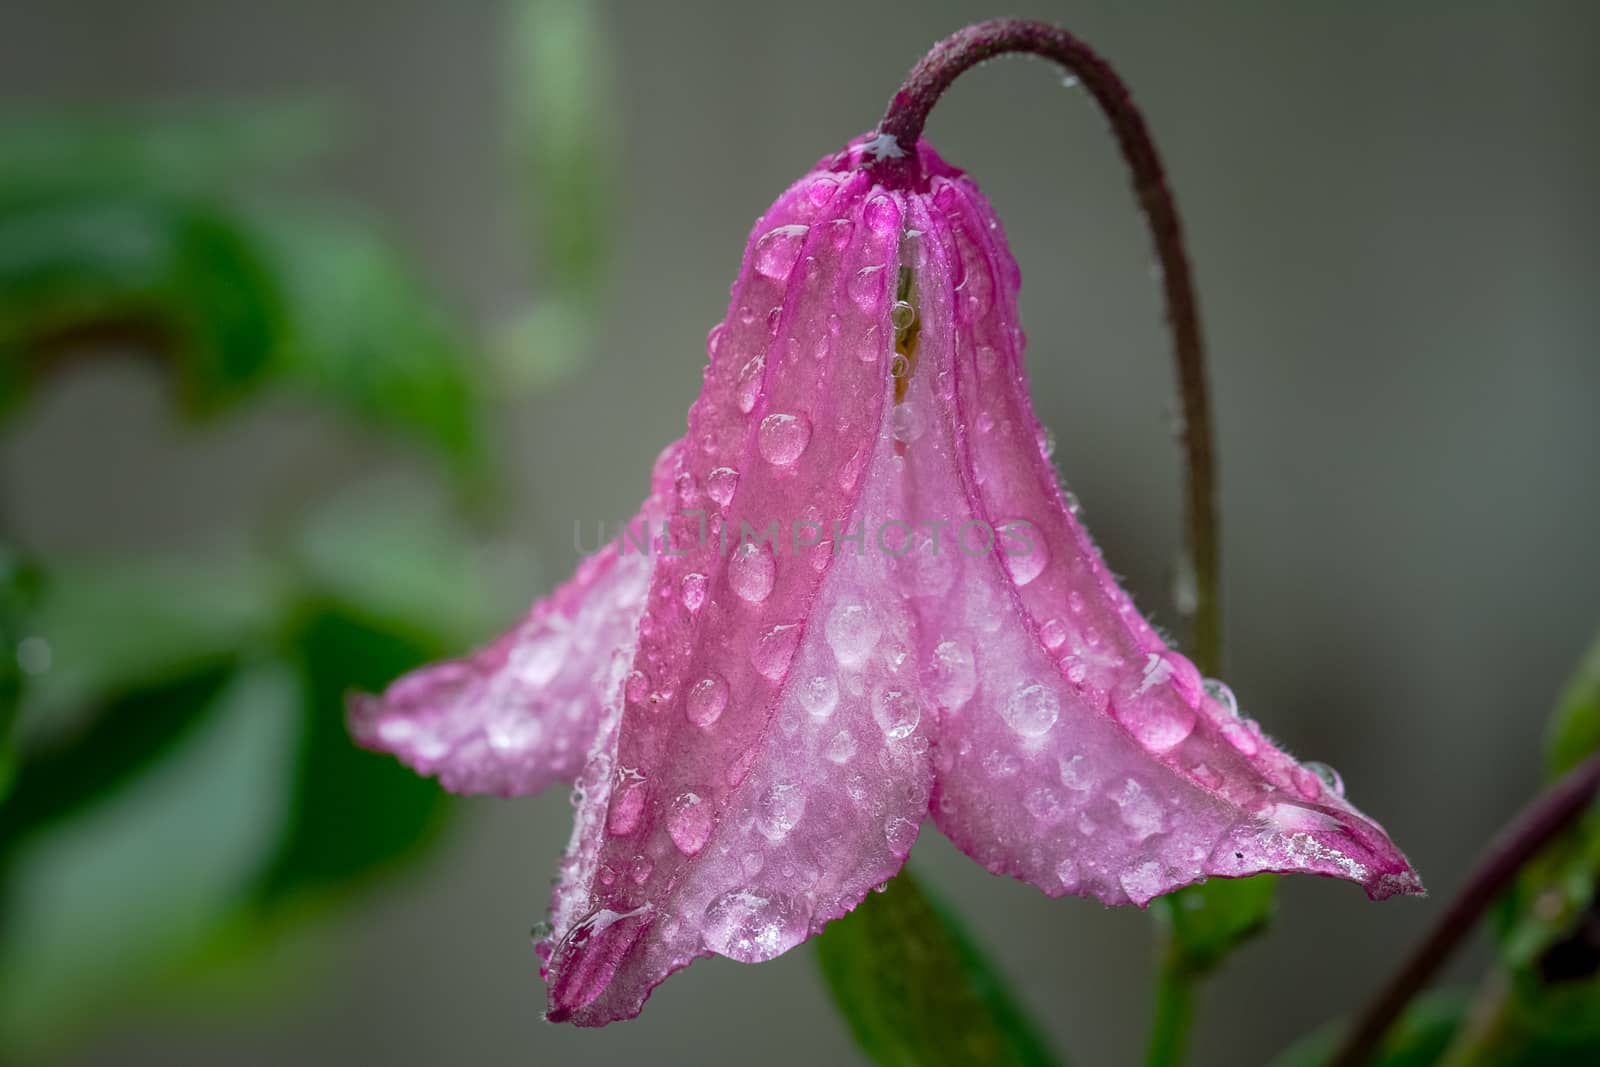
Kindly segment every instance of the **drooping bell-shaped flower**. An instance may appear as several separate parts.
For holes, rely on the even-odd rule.
[[[1409,864],[1379,827],[1347,803],[1337,782],[1287,755],[1151,628],[1110,574],[1061,489],[1028,396],[1017,315],[1018,273],[995,215],[972,181],[918,142],[917,181],[886,187],[869,164],[900,146],[869,134],[789,188],[754,227],[725,320],[710,332],[704,390],[689,412],[687,435],[658,459],[649,496],[634,523],[514,630],[476,657],[424,669],[352,709],[356,737],[461,791],[512,794],[575,780],[578,816],[543,944],[551,1019],[595,1025],[635,1015],[658,982],[702,954],[763,961],[800,944],[900,869],[926,818],[987,869],[1027,881],[1046,893],[1136,904],[1208,877],[1298,871],[1355,880],[1375,899],[1421,888]]]

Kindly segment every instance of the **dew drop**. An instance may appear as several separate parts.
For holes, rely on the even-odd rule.
[[[1055,791],[1043,786],[1032,788],[1023,799],[1024,809],[1037,821],[1044,824],[1053,824],[1065,814],[1061,798]]]
[[[748,414],[755,408],[763,383],[763,373],[765,362],[764,355],[758,354],[750,358],[740,370],[735,389],[736,405],[742,414]]]
[[[692,572],[684,575],[680,582],[680,593],[681,601],[685,609],[691,612],[696,612],[703,606],[706,596],[708,581],[706,574]]]
[[[779,413],[769,415],[762,419],[758,434],[758,448],[764,459],[777,466],[787,466],[794,463],[803,454],[810,440],[812,429],[810,421],[803,415]]]
[[[893,305],[890,312],[890,319],[891,323],[897,331],[904,331],[909,329],[916,320],[916,310],[912,304],[903,300],[898,300]]]
[[[1047,650],[1054,652],[1066,642],[1068,635],[1065,624],[1059,618],[1052,618],[1045,621],[1040,628],[1040,639]]]
[[[858,750],[857,743],[851,735],[848,730],[840,730],[830,741],[825,752],[826,758],[832,762],[841,765],[849,762],[855,755]]]
[[[839,694],[837,682],[833,676],[824,674],[814,676],[804,681],[799,688],[799,700],[809,715],[818,721],[828,719],[833,713],[837,705]]]
[[[1195,728],[1196,716],[1194,710],[1183,702],[1172,688],[1149,682],[1151,672],[1147,670],[1143,677],[1131,677],[1118,684],[1110,694],[1110,712],[1148,752],[1159,753],[1166,752],[1187,738]],[[1158,655],[1152,653],[1151,660],[1159,659]]]
[[[774,587],[776,574],[776,563],[770,549],[765,542],[744,541],[733,551],[728,566],[728,576],[730,587],[742,599],[751,603],[759,603],[767,599]]]
[[[707,476],[707,493],[719,506],[726,507],[731,501],[739,480],[739,474],[736,469],[724,466],[713,469]]]
[[[1231,688],[1219,679],[1207,678],[1202,682],[1205,695],[1231,715],[1236,717],[1240,714],[1237,699]]]
[[[692,723],[702,728],[709,728],[719,719],[726,707],[729,699],[729,688],[725,680],[718,675],[713,674],[701,679],[689,689],[685,703],[687,716]]]
[[[804,238],[810,227],[803,225],[786,225],[770,230],[757,241],[754,252],[754,265],[756,270],[765,277],[780,282],[787,279],[799,256]]]
[[[856,305],[864,311],[870,313],[880,312],[885,296],[885,279],[884,268],[878,264],[861,268],[852,276],[847,284],[847,292]]]
[[[824,625],[824,635],[839,664],[846,668],[855,668],[865,662],[876,646],[881,634],[881,626],[873,612],[863,604],[838,604],[830,613]]]
[[[1330,765],[1319,761],[1307,761],[1302,765],[1312,770],[1332,793],[1342,798],[1345,794],[1345,788],[1342,777],[1336,769]]]
[[[786,675],[798,644],[800,634],[798,624],[779,624],[768,628],[758,636],[751,654],[752,664],[760,675],[772,681],[779,681]]]
[[[715,897],[705,909],[702,925],[702,938],[707,949],[739,962],[756,963],[772,959],[803,941],[809,929],[809,914],[804,905],[786,896],[748,889],[734,889]]]
[[[1060,708],[1058,697],[1046,686],[1038,683],[1027,683],[1017,687],[1002,707],[1002,714],[1006,721],[1017,734],[1025,738],[1038,738],[1049,732],[1059,718]]]
[[[910,362],[904,354],[896,353],[891,361],[890,370],[892,377],[899,379],[905,379],[910,374]]]
[[[895,405],[891,418],[891,429],[896,440],[907,443],[916,442],[922,435],[925,427],[920,408],[910,401]],[[896,355],[896,360],[904,360],[903,356]]]
[[[933,650],[929,666],[931,692],[941,707],[951,711],[960,710],[971,698],[978,687],[974,655],[968,647],[954,640],[940,642]]]
[[[1238,752],[1247,757],[1255,756],[1259,750],[1259,743],[1254,733],[1242,722],[1244,721],[1226,723],[1221,730],[1224,737]]]
[[[778,782],[765,789],[757,800],[755,820],[757,828],[768,840],[776,842],[786,838],[803,816],[806,805],[806,798],[800,787],[794,783]]]
[[[871,197],[864,206],[863,215],[868,226],[877,233],[884,234],[897,230],[900,222],[900,211],[892,199],[885,195],[879,194]]]
[[[807,192],[808,198],[815,207],[820,208],[826,205],[837,192],[838,184],[833,179],[826,177],[818,177],[808,187]]]
[[[674,845],[686,856],[696,856],[704,847],[711,833],[713,822],[711,806],[696,793],[684,792],[675,797],[672,803],[667,822],[668,833]]]
[[[997,542],[1004,564],[1014,583],[1018,586],[1024,586],[1036,579],[1044,570],[1048,562],[1048,552],[1041,532],[1037,526],[1025,520],[1011,519],[999,524],[999,535]]]
[[[884,829],[885,840],[890,850],[895,856],[903,858],[909,854],[918,835],[919,827],[917,822],[901,816],[892,816],[885,820]]]
[[[1069,789],[1080,792],[1092,789],[1097,780],[1089,759],[1080,753],[1061,760],[1059,765],[1061,782]]]
[[[893,686],[877,688],[872,697],[872,711],[874,719],[887,738],[897,740],[905,738],[915,730],[920,720],[920,707],[915,696],[910,690]]]

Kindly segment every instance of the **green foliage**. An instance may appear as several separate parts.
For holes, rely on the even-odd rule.
[[[355,749],[344,728],[344,704],[352,689],[379,689],[400,672],[480,639],[490,622],[489,586],[470,563],[473,555],[449,525],[414,518],[429,513],[416,498],[365,494],[325,507],[265,558],[227,561],[170,560],[129,565],[53,563],[26,628],[56,652],[64,670],[41,673],[24,702],[21,763],[11,795],[0,808],[0,883],[7,919],[0,931],[0,1028],[19,1049],[41,1050],[114,1009],[144,1008],[175,989],[188,993],[244,954],[269,949],[289,921],[317,915],[376,874],[418,854],[449,813],[446,795],[392,760]],[[365,552],[366,568],[341,566]],[[401,531],[375,541],[375,529]]]
[[[1448,991],[1419,997],[1390,1031],[1367,1067],[1432,1067],[1440,1062],[1467,1015],[1469,999],[1461,993]],[[1333,1053],[1343,1035],[1346,1024],[1341,1021],[1328,1024],[1295,1044],[1272,1062],[1272,1067],[1321,1067]]]
[[[950,914],[937,907],[904,871],[881,892],[871,893],[851,914],[829,925],[817,942],[822,971],[835,1004],[847,1020],[859,1045],[875,1063],[886,1065],[918,1065],[940,1063],[1046,1065],[1056,1062],[1047,1045],[1009,994],[1003,981]]]
[[[1244,879],[1213,879],[1160,898],[1152,906],[1169,928],[1169,944],[1175,965],[1190,975],[1202,975],[1214,969],[1240,944],[1264,930],[1273,914],[1276,876],[1261,875]]]
[[[1498,909],[1501,961],[1508,974],[1517,1033],[1548,1042],[1580,1045],[1588,1054],[1600,1056],[1600,806],[1596,806],[1524,868]],[[1600,645],[1593,645],[1559,700],[1552,721],[1547,750],[1547,776],[1554,780],[1600,750]]]
[[[467,345],[380,230],[348,209],[267,203],[236,170],[251,158],[245,143],[250,128],[264,126],[293,141],[270,122],[242,123],[243,133],[209,122],[103,120],[74,135],[69,127],[26,124],[11,144],[0,129],[0,160],[15,156],[18,167],[0,170],[0,366],[0,413],[21,403],[32,385],[61,362],[107,346],[159,356],[170,371],[181,408],[194,415],[214,415],[269,389],[286,390],[436,450],[472,489],[484,475],[477,397]]]

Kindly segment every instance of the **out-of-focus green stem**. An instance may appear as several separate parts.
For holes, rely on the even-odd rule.
[[[1182,1062],[1193,1017],[1195,986],[1193,974],[1184,967],[1179,951],[1169,940],[1161,965],[1157,981],[1154,1013],[1145,1060],[1146,1067],[1174,1067]]]

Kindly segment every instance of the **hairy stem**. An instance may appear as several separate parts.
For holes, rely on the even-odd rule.
[[[1402,968],[1383,986],[1350,1028],[1338,1050],[1328,1061],[1328,1067],[1356,1067],[1368,1061],[1389,1028],[1477,924],[1486,908],[1503,892],[1522,867],[1586,811],[1600,788],[1600,754],[1588,758],[1539,796],[1499,833],[1461,890]]]
[[[904,189],[922,181],[916,145],[932,107],[961,73],[990,58],[1013,53],[1030,54],[1052,60],[1075,76],[1103,111],[1131,173],[1135,193],[1147,220],[1160,270],[1182,410],[1181,442],[1185,455],[1184,523],[1187,561],[1194,568],[1195,596],[1190,628],[1190,653],[1203,674],[1220,673],[1219,547],[1214,452],[1203,344],[1195,288],[1174,198],[1150,132],[1127,87],[1105,60],[1069,32],[1041,22],[1005,17],[970,26],[939,42],[913,69],[890,103],[877,133],[893,139],[901,154],[883,153],[871,166],[883,184]]]

